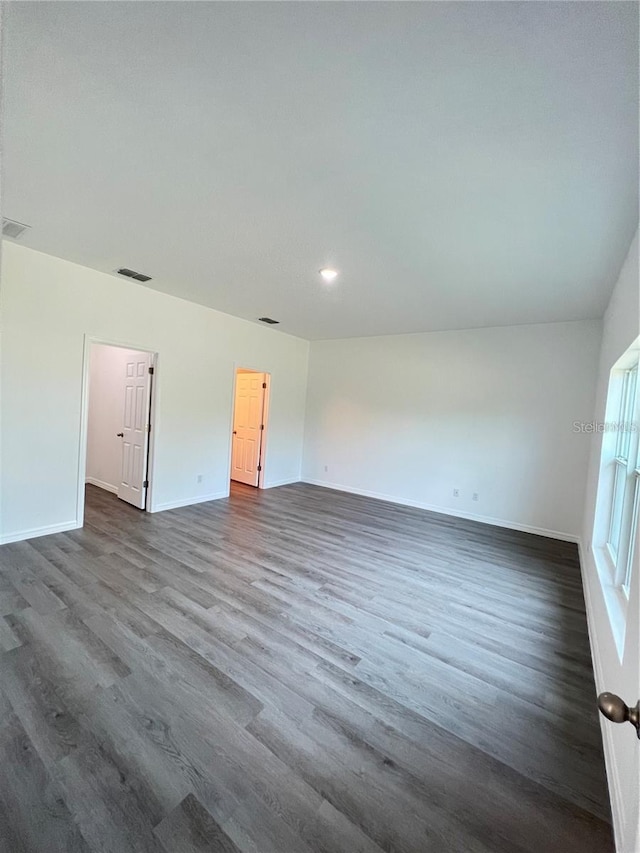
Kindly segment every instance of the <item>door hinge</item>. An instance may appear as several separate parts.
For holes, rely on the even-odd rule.
[[[145,480],[143,483],[143,488],[147,488],[149,485],[149,480]]]
[[[263,382],[262,387],[264,389],[268,388],[267,387],[267,383],[265,382]]]
[[[265,426],[264,428],[264,424],[261,424],[260,429],[263,430],[264,430]]]
[[[260,465],[257,466],[257,470],[259,473],[262,469],[262,466]]]
[[[152,366],[151,365],[148,369],[148,373],[151,375],[155,374],[154,373],[154,367]]]

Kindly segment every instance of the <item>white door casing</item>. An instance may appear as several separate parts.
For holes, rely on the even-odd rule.
[[[237,373],[236,377],[232,445],[231,479],[253,486],[258,486],[264,422],[264,406],[266,377],[264,373],[247,373]]]
[[[123,394],[122,459],[121,477],[118,486],[118,497],[123,500],[141,509],[145,509],[147,466],[147,455],[149,436],[149,419],[151,384],[150,368],[152,364],[152,354],[140,352],[126,361],[123,378]]]

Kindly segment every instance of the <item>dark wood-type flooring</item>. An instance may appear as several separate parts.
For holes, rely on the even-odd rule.
[[[89,486],[85,528],[0,548],[0,840],[2,853],[77,851],[188,853],[381,853],[609,853],[613,848],[579,567],[573,545],[300,484],[263,492],[235,486],[229,499],[153,515],[142,513]]]

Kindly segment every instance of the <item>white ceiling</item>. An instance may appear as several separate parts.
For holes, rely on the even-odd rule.
[[[153,276],[149,286],[252,320],[265,314],[282,321],[278,329],[310,339],[588,318],[602,314],[638,221],[638,4],[623,2],[216,3],[18,2],[5,5],[5,114],[3,215],[33,226],[21,243],[108,273],[123,265]],[[316,271],[333,264],[342,272],[333,286],[324,285]]]

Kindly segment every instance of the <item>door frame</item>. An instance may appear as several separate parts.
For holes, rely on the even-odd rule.
[[[266,386],[264,390],[263,413],[264,430],[262,431],[259,464],[261,468],[259,475],[257,489],[265,489],[264,483],[266,467],[265,463],[268,438],[271,384],[271,372],[255,367],[247,366],[245,362],[234,362],[232,377],[230,413],[229,420],[229,443],[227,467],[229,474],[229,492],[230,494],[232,455],[233,432],[235,409],[236,381],[238,370],[264,374]]]
[[[159,354],[155,351],[139,344],[85,334],[83,348],[82,381],[80,421],[80,439],[78,461],[78,480],[76,513],[77,525],[80,529],[84,524],[84,514],[86,477],[90,376],[90,365],[91,347],[95,344],[139,351],[151,355],[151,362],[154,369],[151,382],[150,399],[151,429],[149,435],[147,458],[147,477],[149,484],[146,491],[144,512],[153,512],[153,493],[155,477],[155,458],[156,438],[159,424],[158,387],[158,368]]]

